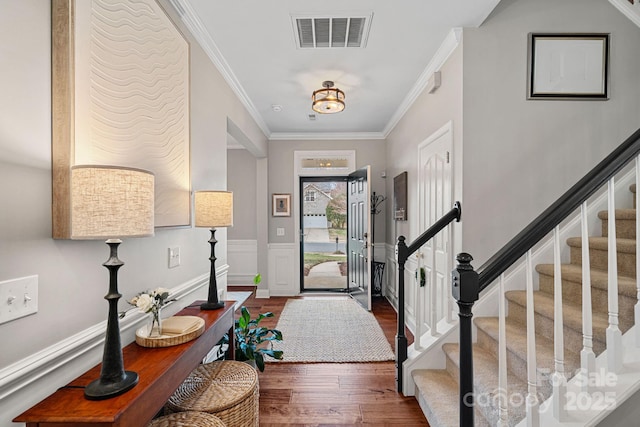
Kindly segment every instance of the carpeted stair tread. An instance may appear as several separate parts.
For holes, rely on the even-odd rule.
[[[498,399],[494,398],[499,388],[499,371],[497,359],[488,351],[476,344],[473,344],[473,353],[474,393],[475,391],[477,407],[482,411],[483,415],[492,425],[496,425],[499,417]],[[527,383],[519,378],[511,372],[508,372],[508,377],[507,396],[526,396],[527,392]],[[448,343],[441,346],[447,357],[448,364],[450,363],[459,371],[459,361],[460,355],[458,343]],[[514,425],[524,417],[525,411],[525,404],[518,407],[510,407],[509,420],[510,425]]]
[[[636,209],[615,209],[615,215],[616,219],[621,220],[635,220],[636,216]],[[598,218],[602,220],[608,220],[608,210],[605,210],[598,212]]]
[[[459,385],[446,370],[424,370],[413,370],[412,376],[419,393],[419,400],[427,418],[432,427],[459,426]],[[475,412],[475,426],[491,426],[477,409]]]
[[[512,321],[507,318],[505,327],[507,338],[506,343],[507,351],[521,359],[526,369],[527,347],[527,339],[526,326],[517,322]],[[538,333],[535,334],[536,347],[537,369],[547,376],[555,370],[554,345],[552,340]],[[494,340],[497,349],[499,338],[499,318],[495,317],[479,317],[474,319],[475,325]],[[565,372],[568,374],[573,372],[580,367],[580,358],[579,354],[565,348],[564,354],[565,368]],[[526,371],[522,373],[521,379],[526,380]]]
[[[582,266],[575,264],[562,264],[561,269],[561,276],[563,280],[582,283]],[[618,275],[618,281],[619,293],[631,297],[635,297],[637,292],[636,287],[636,280],[627,276]],[[596,269],[591,269],[591,286],[604,290],[608,289],[608,275],[607,271]],[[554,277],[554,264],[538,264],[535,268],[538,273]]]
[[[630,253],[635,254],[636,250],[636,240],[634,239],[616,238],[618,252]],[[608,250],[608,237],[589,237],[589,249]],[[582,237],[571,237],[567,239],[567,244],[571,247],[578,248],[582,247]]]
[[[563,300],[563,320],[565,326],[581,333],[582,329],[582,319],[581,306]],[[554,319],[554,297],[544,292],[534,291],[534,308],[536,315],[540,315],[552,320]],[[600,336],[604,341],[604,332],[608,326],[608,318],[607,314],[597,312],[593,312],[592,319],[592,324],[594,336],[594,340],[598,340]],[[509,291],[504,294],[508,301],[516,303],[526,308],[526,291]]]
[[[619,238],[636,239],[636,209],[615,209],[616,236]],[[601,232],[603,237],[608,236],[608,232],[609,220],[608,222],[609,212],[606,210],[598,212],[598,217],[601,221]]]

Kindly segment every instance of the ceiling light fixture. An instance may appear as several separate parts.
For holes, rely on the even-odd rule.
[[[325,114],[337,113],[343,111],[345,107],[345,103],[344,102],[345,96],[343,91],[334,87],[334,81],[325,81],[322,83],[323,89],[315,90],[312,95],[312,109],[318,113]]]

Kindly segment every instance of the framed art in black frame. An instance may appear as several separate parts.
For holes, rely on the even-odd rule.
[[[530,33],[528,44],[528,79],[527,98],[534,100],[538,99],[565,100],[608,100],[609,34],[603,33]]]
[[[407,221],[407,172],[405,171],[394,177],[394,220],[399,221]]]

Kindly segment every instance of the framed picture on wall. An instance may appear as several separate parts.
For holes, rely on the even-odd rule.
[[[272,194],[272,216],[277,217],[289,217],[291,214],[291,194]]]
[[[602,100],[608,100],[608,76],[609,34],[599,33],[590,34],[578,33],[551,34],[547,33],[530,33],[528,48],[528,99]]]
[[[394,220],[399,221],[407,221],[407,173],[406,171],[394,177]]]

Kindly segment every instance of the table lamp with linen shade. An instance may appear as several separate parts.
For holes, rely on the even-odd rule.
[[[117,258],[117,249],[123,237],[145,237],[154,235],[154,175],[150,172],[139,169],[111,166],[83,165],[71,167],[71,239],[105,239],[110,248],[110,258],[103,264],[109,271],[109,291],[105,298],[109,304],[109,309],[103,356],[100,377],[85,387],[85,398],[92,400],[101,400],[117,396],[133,388],[138,383],[138,373],[124,370],[117,304],[122,295],[118,292],[117,271],[125,264]]]
[[[229,191],[196,191],[194,196],[195,214],[195,227],[207,227],[211,229],[211,237],[209,241],[211,246],[209,288],[207,302],[201,305],[201,309],[206,310],[214,310],[224,307],[224,303],[219,300],[218,296],[215,266],[215,245],[217,242],[215,235],[215,227],[226,227],[233,226],[233,193]]]

